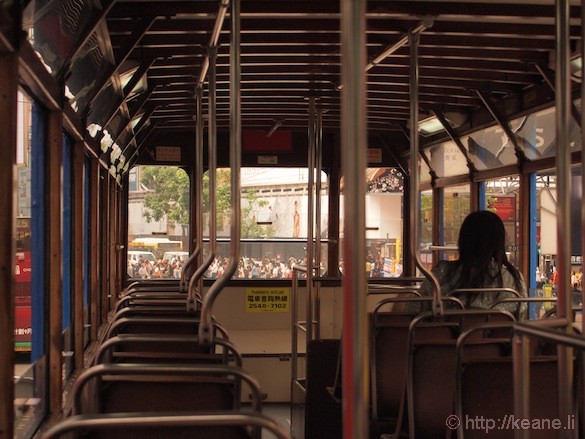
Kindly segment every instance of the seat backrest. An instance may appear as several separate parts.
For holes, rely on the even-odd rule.
[[[490,359],[469,359],[464,362],[460,379],[460,400],[456,402],[461,408],[458,415],[462,421],[462,428],[466,439],[480,438],[514,438],[513,424],[514,418],[513,362],[511,357],[495,357]],[[556,357],[545,356],[531,357],[530,364],[530,418],[545,421],[558,419],[558,394],[557,361]],[[555,436],[555,432],[552,428],[530,429],[530,438],[545,438]],[[480,419],[490,420],[488,424],[484,422],[482,429],[479,423]]]
[[[372,429],[375,436],[379,433],[395,433],[401,429],[403,416],[406,412],[405,407],[409,329],[413,320],[418,314],[419,303],[429,305],[432,299],[428,297],[399,298],[385,299],[378,303],[371,317],[371,384],[372,406]],[[452,339],[457,332],[456,324],[436,323],[432,322],[425,326],[421,325],[416,335],[417,339],[433,338],[446,339]],[[403,303],[409,305],[412,311],[387,312],[381,313],[380,308],[389,303]],[[453,301],[454,306],[458,306],[457,302]]]
[[[241,356],[230,341],[218,338],[214,340],[212,344],[206,345],[199,344],[197,336],[122,334],[105,340],[99,348],[95,357],[95,364],[106,363],[185,363],[193,364],[200,363],[232,364],[240,368],[242,364]]]
[[[448,432],[446,420],[454,411],[456,384],[455,376],[457,360],[456,353],[457,339],[460,333],[486,321],[502,320],[513,322],[513,317],[507,312],[485,310],[448,311],[439,321],[429,314],[418,316],[411,324],[409,334],[408,374],[407,389],[409,432],[411,438],[445,437]],[[477,331],[477,337],[468,340],[474,348],[469,350],[470,355],[483,358],[501,354],[499,344],[495,343],[491,332]]]
[[[183,364],[163,365],[149,365],[126,364],[122,365],[97,365],[86,370],[78,377],[73,389],[74,412],[78,414],[83,413],[103,413],[124,412],[229,410],[239,408],[241,383],[245,382],[251,390],[253,410],[259,410],[261,398],[259,385],[254,378],[238,368],[221,365],[187,365]]]

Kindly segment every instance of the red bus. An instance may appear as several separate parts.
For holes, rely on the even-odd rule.
[[[15,259],[15,323],[14,329],[15,343],[15,351],[22,352],[27,352],[31,351],[31,338],[32,334],[31,315],[31,286],[32,276],[30,242],[30,218],[18,218],[17,225],[17,241]]]

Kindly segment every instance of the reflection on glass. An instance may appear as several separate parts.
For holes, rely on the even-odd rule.
[[[432,209],[433,205],[433,194],[432,190],[421,192],[421,199],[420,203],[421,207],[420,218],[420,243],[421,251],[420,249],[421,261],[428,270],[433,266],[433,257],[432,252],[427,248],[433,244],[433,213]]]
[[[444,193],[444,200],[442,216],[443,218],[443,228],[441,240],[443,244],[448,246],[457,245],[460,226],[465,218],[470,212],[470,189],[468,185],[463,185],[445,188]]]
[[[30,42],[50,73],[57,75],[67,61],[73,54],[76,42],[84,30],[91,17],[99,12],[92,7],[95,2],[82,2],[74,0],[34,0],[29,2],[23,13],[23,28],[27,33]]]
[[[431,166],[438,177],[446,177],[465,174],[468,173],[467,161],[464,155],[454,141],[448,141],[429,148],[431,155],[430,160]]]
[[[511,263],[517,266],[519,262],[519,225],[518,221],[520,204],[519,191],[519,180],[518,176],[512,176],[491,180],[485,181],[486,197],[486,205],[484,208],[497,214],[502,221],[506,230],[506,253],[508,258]]]

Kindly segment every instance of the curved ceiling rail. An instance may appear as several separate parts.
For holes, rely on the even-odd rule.
[[[208,156],[209,168],[208,173],[209,183],[208,187],[209,227],[209,251],[207,257],[197,269],[189,281],[188,296],[188,301],[191,307],[196,305],[195,296],[202,297],[202,277],[214,260],[217,252],[217,200],[216,196],[217,174],[217,139],[216,116],[216,55],[217,51],[215,46],[208,47],[210,64],[209,81],[209,100],[208,113],[209,117],[208,128]],[[203,187],[203,177],[201,174],[201,190]],[[201,91],[201,86],[196,89]],[[199,216],[202,211],[198,212]]]
[[[203,156],[203,148],[204,126],[202,110],[203,106],[203,91],[200,86],[195,90],[196,96],[196,109],[197,113],[195,143],[195,166],[193,179],[196,183],[191,186],[194,208],[190,210],[193,218],[195,233],[195,248],[185,263],[182,270],[179,291],[187,293],[187,311],[196,310],[196,300],[189,287],[191,276],[191,267],[196,264],[200,265],[203,242],[202,211]]]
[[[197,122],[196,127],[196,172],[195,179],[200,188],[196,193],[195,200],[197,206],[196,215],[200,216],[202,209],[202,203],[201,194],[203,186],[203,139],[204,131],[202,114],[203,110],[202,100],[203,92],[203,85],[211,63],[213,64],[209,80],[209,125],[208,129],[209,143],[209,158],[210,180],[209,191],[210,231],[209,254],[205,261],[199,265],[189,282],[187,288],[188,296],[187,303],[188,309],[192,310],[196,309],[196,296],[202,293],[202,276],[213,261],[216,251],[216,229],[215,212],[216,208],[215,197],[216,171],[216,146],[215,86],[217,45],[220,34],[230,2],[229,0],[222,0],[212,30],[206,55],[202,64],[196,87],[197,108],[196,113]],[[202,250],[203,242],[203,233],[202,222],[199,217],[197,224],[196,249],[186,263],[182,275],[184,277],[185,269],[200,260],[199,256]],[[182,286],[186,281],[182,276]]]
[[[240,50],[241,41],[240,26],[240,0],[233,0],[231,7],[231,18],[230,67],[230,147],[231,189],[230,254],[230,262],[222,277],[218,278],[211,286],[204,298],[201,313],[201,321],[199,327],[199,337],[202,344],[210,343],[213,337],[212,326],[212,309],[215,300],[225,285],[235,272],[239,262],[241,230],[241,204],[240,195],[241,143],[242,117],[241,108],[241,73]]]
[[[230,0],[221,0],[220,2],[219,9],[217,15],[211,35],[210,42],[208,47],[213,47],[217,48],[217,46],[220,34],[227,12],[227,10],[230,4]],[[203,61],[200,73],[198,77],[198,81],[197,86],[202,87],[209,68],[210,62],[210,56],[211,55],[207,54]]]

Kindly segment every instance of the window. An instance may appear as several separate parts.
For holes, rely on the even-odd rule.
[[[304,168],[241,168],[241,260],[234,278],[245,279],[276,279],[292,277],[292,265],[306,263],[306,244],[308,225],[308,170]],[[217,278],[229,262],[229,239],[231,205],[230,198],[230,169],[217,169],[216,197],[217,227],[218,242],[216,256],[205,276],[209,278]],[[319,220],[321,240],[325,241],[328,229],[327,176],[323,172],[321,176],[322,188],[320,197],[321,213]],[[206,173],[204,177],[203,197],[204,211],[204,238],[209,237],[209,201],[208,178]],[[326,245],[322,244],[321,265],[324,271],[327,265]],[[209,250],[205,245],[204,254]]]
[[[181,168],[170,166],[138,166],[129,171],[132,179],[129,191],[128,222],[128,244],[127,273],[130,278],[156,279],[173,278],[180,278],[182,267],[186,261],[189,248],[189,212],[190,182],[187,173]],[[165,259],[165,253],[172,258]]]
[[[396,277],[402,275],[403,259],[403,205],[404,179],[402,174],[397,168],[366,168],[366,183],[366,244],[367,248],[365,266],[368,277]],[[340,200],[340,230],[343,230],[343,193]],[[342,265],[343,256],[340,263]]]
[[[30,437],[45,415],[46,400],[46,347],[44,338],[45,324],[45,288],[43,259],[44,251],[43,239],[44,215],[44,163],[45,137],[45,113],[23,91],[18,92],[17,171],[15,270],[16,285],[15,292],[15,325],[14,329],[16,358],[14,374],[15,378],[15,438]]]

